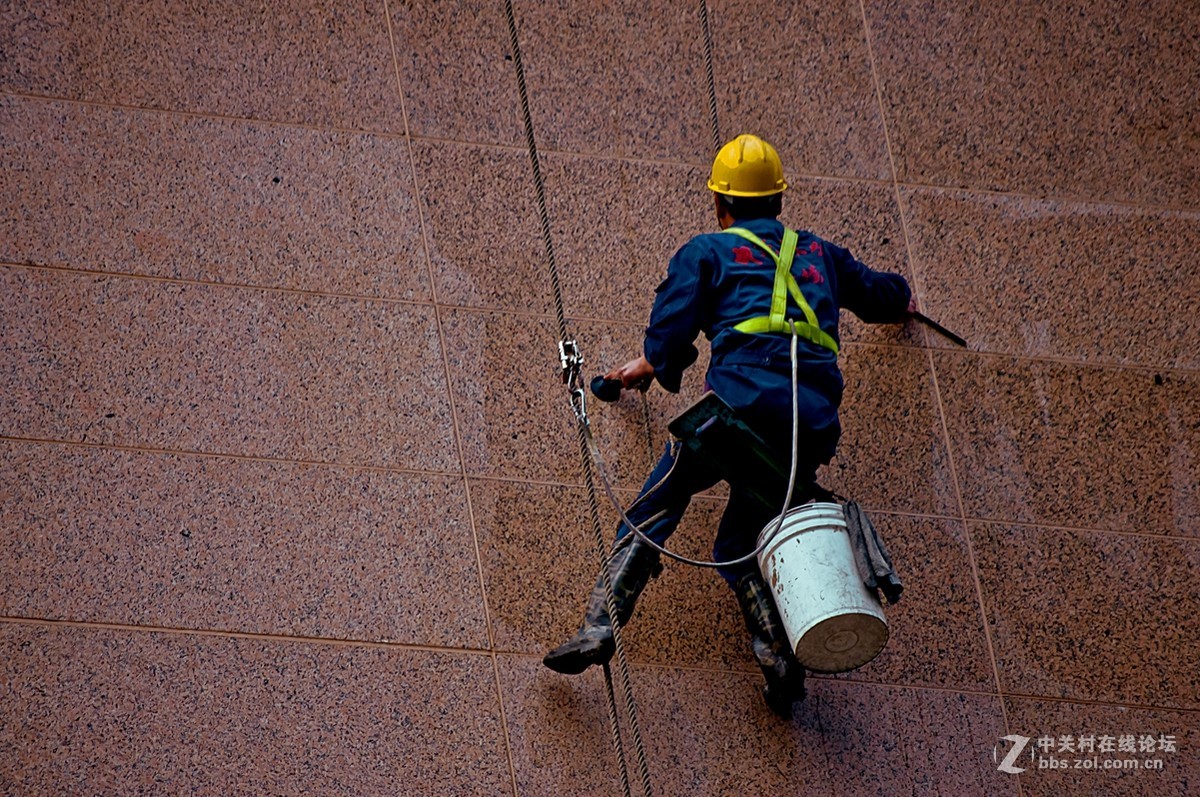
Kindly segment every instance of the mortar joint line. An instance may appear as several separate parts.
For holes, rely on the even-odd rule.
[[[554,314],[512,308],[351,293],[300,288],[172,277],[158,275],[50,264],[24,263],[0,260],[0,268],[91,276],[161,284],[232,290],[242,290],[318,299],[386,304],[414,308],[529,318],[553,322]],[[1063,356],[983,350],[965,351],[932,341],[932,335],[919,344],[885,341],[843,341],[844,348],[873,347],[921,351],[928,350],[953,356],[971,356],[994,359],[1007,359],[1026,364],[1046,363],[1093,370],[1123,370],[1200,376],[1200,368],[1166,363],[1158,364],[1112,360],[1094,361]],[[640,328],[641,323],[632,319],[573,314],[567,316],[568,320],[581,323]]]
[[[88,620],[80,620],[14,615],[0,615],[0,622],[21,625],[58,627],[78,629],[184,636],[192,636],[255,641],[307,644],[342,647],[412,651],[445,654],[463,654],[482,657],[493,655],[491,650],[471,647],[439,645],[319,636],[273,632],[244,631],[215,628],[195,628],[180,626],[150,625]]]
[[[495,689],[496,703],[503,735],[513,797],[517,797],[519,791],[511,739],[497,657],[494,631],[480,544],[477,519],[474,511],[454,387],[454,379],[451,371],[441,308],[439,308],[437,283],[432,260],[432,247],[423,204],[424,193],[417,174],[416,159],[404,92],[405,86],[401,74],[390,9],[389,0],[383,0],[383,5],[396,83],[396,88],[401,108],[406,144],[408,149],[415,207],[420,225],[436,325],[438,332],[454,434],[476,562],[476,569],[485,621]]]
[[[160,115],[171,115],[195,119],[233,122],[357,136],[372,136],[417,142],[499,149],[516,153],[523,152],[523,146],[493,141],[476,141],[423,134],[404,134],[382,129],[344,127],[334,124],[320,124],[227,114],[211,111],[193,111],[69,97],[0,89],[0,97]],[[1157,212],[1186,214],[1189,218],[1200,215],[1200,205],[1167,204],[1081,195],[1036,193],[1032,191],[1002,190],[947,183],[885,180],[853,175],[797,171],[793,175],[805,179],[885,186],[897,184],[902,188],[955,193],[962,193],[1043,202],[1075,204],[1104,207],[1110,206],[1153,213]],[[566,156],[590,159],[618,160],[622,162],[700,168],[707,168],[705,163],[667,158],[638,157],[604,152],[589,152],[543,147],[538,150],[547,155]]]
[[[967,521],[961,485],[955,462],[953,443],[950,437],[933,354],[927,345],[926,352],[934,398],[937,403],[942,434],[946,447],[946,454],[956,498],[962,531],[967,548],[980,618],[990,661],[1003,723],[1006,734],[1011,734],[1010,722],[982,587],[973,543]],[[875,56],[869,21],[864,0],[859,0],[859,5],[867,51],[894,188],[906,249],[913,278],[922,298],[924,294],[923,281],[913,251],[906,210],[900,188],[899,176],[888,124],[881,80]],[[928,345],[930,332],[922,330]],[[1017,783],[1018,797],[1023,793]]]
[[[69,440],[0,434],[0,443],[47,446],[171,457],[188,457],[301,467],[312,467],[373,473],[431,477],[462,480],[463,474],[458,471],[441,471],[346,462],[294,459],[185,449],[168,449],[133,445]],[[1046,521],[1030,521],[999,517],[966,515],[965,519],[968,524],[1042,529],[1046,531],[1104,535],[1200,545],[1200,537],[1169,532],[1142,532],[1083,525],[1076,526]],[[539,479],[526,476],[511,476],[500,473],[469,473],[465,477],[468,482],[481,481],[576,490],[583,490],[583,484],[547,478]],[[868,510],[886,515],[919,519],[963,521],[963,517],[932,512],[923,512],[879,506],[864,506]],[[700,493],[694,499],[699,501],[725,502],[728,496]],[[636,497],[638,490],[634,487],[614,487],[616,492]]]

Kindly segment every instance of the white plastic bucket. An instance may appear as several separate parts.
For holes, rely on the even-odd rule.
[[[759,556],[759,566],[772,593],[797,660],[807,669],[823,673],[845,672],[861,666],[873,659],[887,644],[889,629],[878,597],[865,587],[856,565],[842,509],[838,503],[819,503],[804,504],[787,512],[780,528]],[[775,517],[759,536],[759,543],[774,532],[779,520]]]

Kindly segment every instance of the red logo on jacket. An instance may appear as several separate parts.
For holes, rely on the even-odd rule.
[[[752,249],[748,246],[733,247],[732,253],[735,259],[735,263],[740,264],[752,264],[761,265],[764,263],[755,257]]]
[[[810,265],[800,273],[800,282],[811,283],[818,285],[823,284],[824,280],[822,275],[815,265]]]

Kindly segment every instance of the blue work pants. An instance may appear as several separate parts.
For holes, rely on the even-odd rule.
[[[648,538],[663,546],[677,527],[693,496],[712,487],[724,478],[699,456],[678,441],[672,441],[652,471],[637,499],[626,514],[629,520],[638,526]],[[728,504],[718,527],[712,553],[715,561],[729,561],[753,552],[760,532],[771,519],[778,516],[786,495],[778,495],[778,507],[768,510],[737,484],[731,482]],[[806,460],[802,450],[797,472],[797,486],[792,499],[793,505],[807,500],[809,489],[814,482],[818,463]],[[752,559],[739,565],[717,569],[732,589],[743,575],[757,570],[757,563]],[[616,533],[618,541],[632,532],[623,522]]]

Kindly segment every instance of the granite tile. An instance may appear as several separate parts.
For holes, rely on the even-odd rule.
[[[465,492],[460,479],[315,466],[120,451],[0,441],[0,526],[10,531],[6,556],[0,559],[0,615],[346,639],[385,640],[419,644],[487,648],[488,639]]]
[[[498,654],[497,660],[512,762],[515,770],[518,796],[527,797],[573,794],[621,794],[621,785],[605,707],[602,677],[596,667],[569,679],[545,669],[537,658]]]
[[[874,270],[902,274],[916,293],[917,289],[908,260],[901,214],[892,187],[836,180],[791,178],[784,199],[784,210],[780,218],[782,222],[796,229],[807,230],[850,251],[854,257]],[[842,311],[839,336],[843,342],[867,342],[920,346],[925,340],[916,324],[865,324],[851,312]]]
[[[623,320],[645,325],[654,299],[654,288],[663,277],[670,255],[693,235],[715,227],[711,219],[711,195],[703,187],[705,178],[699,168],[670,164],[634,164],[614,160],[552,154],[546,158],[546,189],[566,309],[570,315]]]
[[[477,479],[470,479],[468,484],[496,650],[541,654],[560,642],[556,638],[577,626],[582,597],[594,581],[599,568],[586,496],[582,488]],[[613,513],[605,498],[601,498],[602,531],[606,542],[612,541],[614,526]]]
[[[741,133],[755,133],[777,147],[789,173],[820,174],[888,180],[892,178],[860,6],[857,2],[781,4],[762,0],[715,0],[710,4],[715,78],[723,141]]]
[[[535,204],[529,159],[526,153],[487,147],[415,141],[414,152],[435,284],[439,303],[446,304],[548,313],[552,311],[549,273]]]
[[[846,386],[840,414],[843,433],[836,457],[817,474],[823,485],[869,508],[923,514],[958,515],[958,507],[927,353],[917,350],[879,346],[848,346],[842,350],[842,370]]]
[[[875,660],[841,678],[881,683],[914,685],[995,693],[996,684],[985,635],[983,616],[975,586],[966,535],[960,520],[903,516],[872,512],[871,518],[887,546],[905,589],[899,603],[884,607],[890,630],[888,644]]]
[[[586,495],[582,489],[486,480],[470,480],[472,508],[478,533],[496,649],[540,656],[575,633],[599,569]],[[714,572],[667,561],[662,574],[648,585],[622,638],[630,661],[691,666],[752,666],[740,614],[732,594]],[[725,502],[697,497],[667,547],[693,558],[710,559],[712,540]],[[606,498],[601,496],[602,529],[606,545],[612,542],[618,517]],[[618,496],[627,504],[635,495],[626,491]]]
[[[1156,366],[1195,368],[1200,364],[1200,326],[1195,322],[1189,298],[1200,293],[1200,274],[1192,266],[1193,253],[1200,248],[1200,214],[1162,211],[932,190],[904,190],[909,232],[924,288],[927,312],[964,336],[975,350],[1021,355]],[[930,343],[948,348],[954,344],[931,334]]]
[[[150,113],[0,96],[0,161],[6,165],[5,191],[0,192],[0,260],[174,278],[421,300],[431,298],[406,144],[399,139],[167,114]]]
[[[0,294],[14,298],[0,317],[0,390],[9,400],[0,421],[0,435],[166,449],[433,470],[458,470],[451,415],[433,311],[423,306],[150,281],[9,267],[0,269]]]
[[[458,412],[466,471],[470,474],[580,484],[583,480],[575,418],[559,374],[558,332],[553,321],[538,317],[456,309],[445,311],[443,318],[452,387]],[[614,485],[631,489],[639,488],[650,468],[642,416],[632,395],[611,407],[593,399],[588,404],[592,429]],[[569,327],[583,351],[586,379],[604,370],[602,363],[622,363],[636,347],[636,329],[577,322]]]
[[[1200,146],[1193,113],[1200,96],[1193,32],[1200,23],[1200,8],[1190,3],[1159,2],[1142,14],[1130,14],[1123,0],[1093,0],[1083,5],[1062,1],[964,5],[948,1],[876,0],[864,4],[898,176],[903,181],[1053,195],[1193,206],[1200,202]]]
[[[491,662],[483,656],[392,649],[0,623],[0,682],[5,684],[5,712],[0,727],[0,747],[9,751],[0,781],[9,794],[301,794],[495,795],[512,793]]]
[[[436,3],[388,2],[398,72],[402,84],[410,134],[475,142],[513,145],[524,142],[524,128],[520,113],[515,67],[502,3],[482,0],[444,0]]]
[[[515,2],[533,118],[540,146],[548,150],[699,162],[711,155],[711,140],[698,11],[662,1],[622,0],[601,6],[581,0],[556,0],[552,2]]]
[[[682,4],[668,0],[620,0],[608,5],[618,22],[615,41],[619,42],[614,80],[618,90],[612,97],[617,99],[618,153],[631,158],[659,158],[690,163],[707,163],[713,154],[711,125],[698,4]],[[605,42],[597,42],[598,47],[613,46]]]
[[[1169,533],[1195,536],[1200,528],[1200,382],[1189,372],[1103,368],[946,352],[933,355],[967,517],[1149,533]]]
[[[745,795],[748,784],[766,793],[802,793],[819,797],[904,794],[1017,795],[1016,779],[995,770],[990,751],[1005,731],[999,698],[931,690],[901,689],[816,679],[810,682],[810,694],[789,724],[773,717],[758,695],[760,675],[638,666],[632,675],[652,782],[666,795]],[[619,789],[599,673],[569,679],[544,670],[535,659],[500,656],[500,678],[519,793],[526,796],[560,794],[565,782],[581,793],[608,793]]]
[[[672,667],[695,667],[758,671],[750,650],[750,641],[736,596],[715,570],[666,561],[662,575],[645,591],[628,635],[627,646],[632,661],[644,664],[659,664]],[[677,531],[670,539],[667,549],[694,559],[710,562],[713,558],[713,545],[718,527],[726,508],[726,500],[699,495],[694,499]]]
[[[41,3],[14,0],[0,10],[0,48],[7,56],[0,63],[0,90],[79,100],[326,126],[403,133],[404,127],[382,3],[362,1],[332,5],[312,0],[293,1],[285,12],[268,4],[251,5],[233,0],[212,0],[200,6],[161,0],[117,0],[100,6],[71,3]]]
[[[1195,615],[1195,573],[1200,565],[1200,541],[992,524],[970,524],[1003,693],[1193,709],[1200,705],[1197,653],[1200,648],[1200,622]]]
[[[1200,762],[1194,752],[1200,741],[1200,724],[1195,713],[1012,698],[1005,698],[1007,713],[1013,732],[1030,738],[1027,749],[1013,765],[1027,770],[1019,775],[1022,793],[1028,797],[1079,797],[1102,794],[1108,797],[1139,797],[1150,794],[1166,797],[1186,797],[1194,792],[1194,785],[1200,778]],[[1079,741],[1092,736],[1095,753],[1078,753]],[[1097,768],[1075,769],[1075,760],[1098,759]],[[1068,766],[1051,768],[1038,762],[1052,757]],[[1137,760],[1138,768],[1124,769],[1128,760]],[[1101,746],[1116,748],[1101,753]],[[1150,762],[1161,762],[1161,769]]]
[[[615,77],[620,52],[618,26],[620,22],[615,13],[591,6],[587,14],[580,0],[559,0],[532,3],[516,1],[514,5],[533,121],[539,146],[543,149],[618,155],[618,83]]]

